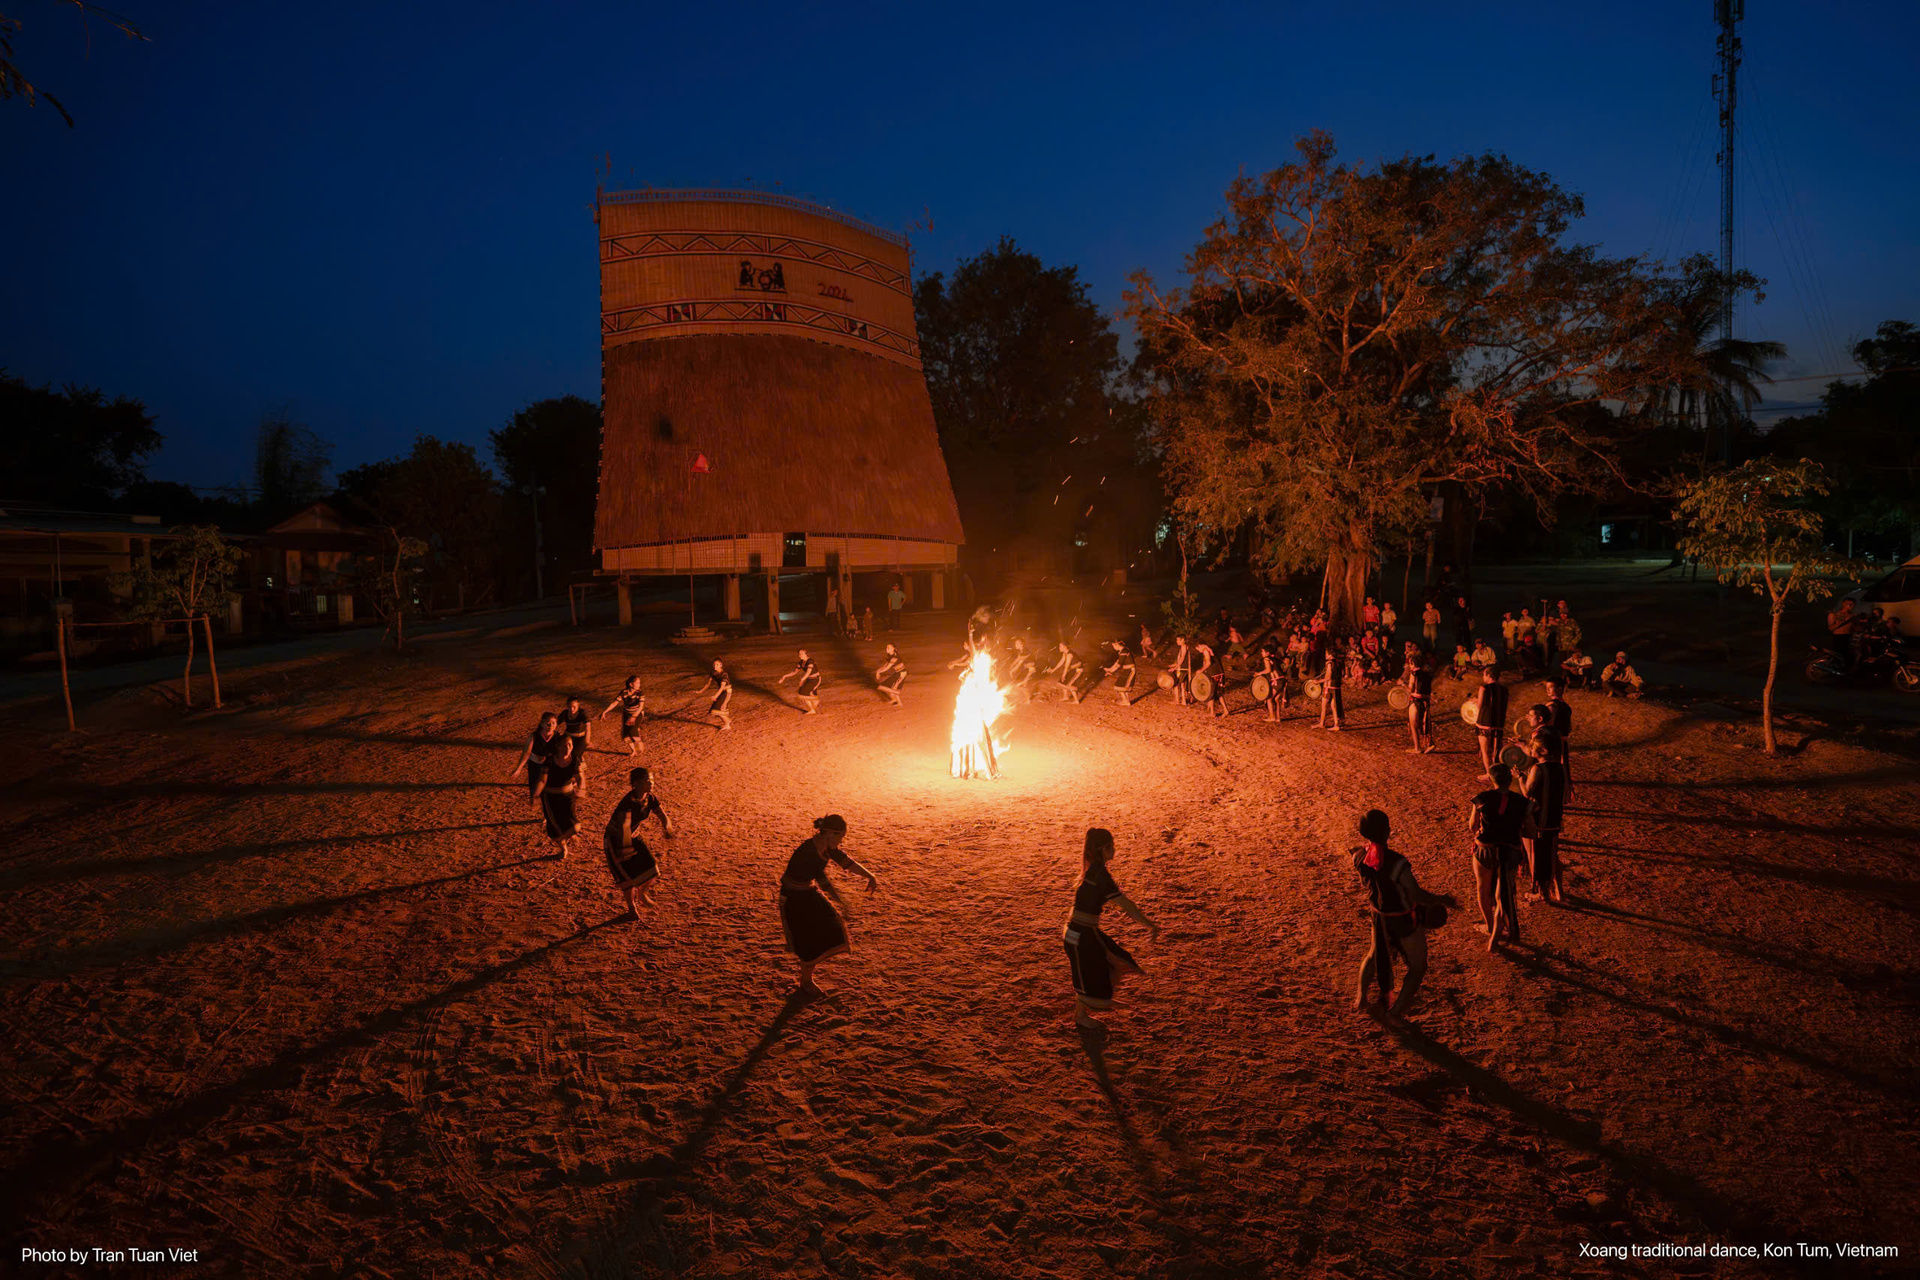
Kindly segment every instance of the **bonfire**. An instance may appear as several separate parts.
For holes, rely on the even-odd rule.
[[[975,651],[961,681],[952,726],[950,744],[950,772],[954,778],[997,778],[999,758],[1006,746],[994,737],[994,724],[1008,712],[1008,705],[1003,691],[993,680],[991,656],[984,647]]]

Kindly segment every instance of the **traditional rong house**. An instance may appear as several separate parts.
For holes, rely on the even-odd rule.
[[[943,608],[962,533],[922,371],[912,301],[907,239],[801,200],[753,191],[646,191],[601,193],[596,210],[600,250],[604,428],[595,533],[602,573],[616,579],[622,623],[631,622],[630,583],[649,576],[724,575],[725,616],[739,619],[741,575],[762,577],[769,629],[779,630],[779,575],[813,573],[835,577],[850,602],[856,571],[902,576],[911,595]]]

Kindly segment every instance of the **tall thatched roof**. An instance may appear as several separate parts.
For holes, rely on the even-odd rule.
[[[603,352],[605,411],[595,543],[602,548],[779,531],[849,534],[959,543],[964,540],[924,381],[918,367],[854,349],[786,334],[738,333],[653,338],[607,346]]]

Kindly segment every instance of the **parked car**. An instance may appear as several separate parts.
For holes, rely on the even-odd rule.
[[[1878,606],[1887,618],[1898,626],[1900,635],[1908,640],[1920,639],[1920,556],[1916,556],[1878,581],[1850,593],[1839,602],[1837,612],[1851,605],[1854,612],[1867,612]]]

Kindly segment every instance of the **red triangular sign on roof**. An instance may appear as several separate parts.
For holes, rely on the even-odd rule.
[[[691,468],[692,472],[702,474],[709,473],[712,468],[704,452],[696,455]]]

